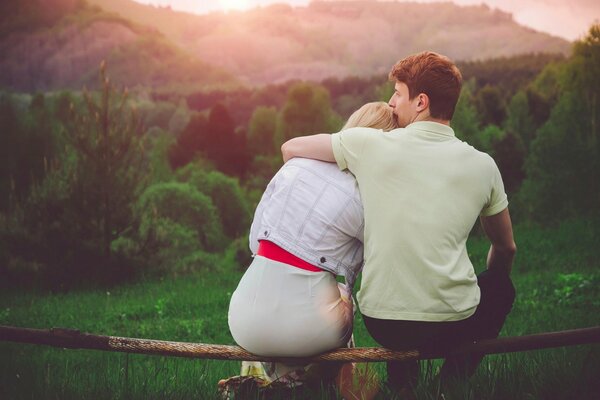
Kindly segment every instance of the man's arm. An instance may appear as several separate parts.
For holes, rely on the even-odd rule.
[[[335,161],[330,134],[316,134],[316,135],[297,137],[289,140],[281,146],[281,150],[284,163],[294,157],[299,157],[308,158],[330,162],[335,162]]]
[[[502,271],[509,275],[510,273],[514,256],[516,252],[516,245],[513,236],[512,225],[508,208],[497,214],[487,217],[480,217],[482,226],[487,236],[491,242],[491,246],[487,258],[487,268],[490,270]]]

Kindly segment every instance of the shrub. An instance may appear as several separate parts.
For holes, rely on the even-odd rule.
[[[177,180],[189,183],[199,191],[207,195],[212,199],[212,203],[216,206],[219,219],[222,225],[224,233],[231,239],[247,234],[249,230],[251,216],[248,204],[245,195],[238,182],[235,178],[229,177],[217,171],[208,171],[198,168],[195,164],[191,164],[177,172]]]
[[[210,198],[189,184],[176,182],[168,182],[151,185],[144,191],[135,207],[135,212],[140,224],[135,239],[124,239],[114,243],[114,247],[130,255],[137,251],[150,265],[154,270],[179,272],[188,271],[207,264],[206,260],[211,258],[208,253],[221,251],[225,248],[226,242],[218,217],[217,212]]]

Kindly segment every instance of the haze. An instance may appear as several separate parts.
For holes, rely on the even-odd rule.
[[[464,0],[454,0],[454,3],[461,5],[476,5],[484,3],[491,7],[512,13],[517,22],[536,30],[549,33],[569,40],[573,40],[584,35],[594,21],[600,20],[600,2],[596,0]],[[173,9],[200,14],[216,11],[222,11],[229,12],[248,9],[276,3],[285,3],[295,6],[306,6],[311,0],[134,0],[142,3],[151,4],[157,6],[169,6]],[[420,0],[419,2],[435,2],[435,0]]]

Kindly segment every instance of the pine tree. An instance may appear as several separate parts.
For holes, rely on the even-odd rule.
[[[106,66],[103,62],[100,68],[101,92],[95,95],[84,90],[82,108],[71,106],[71,113],[64,130],[65,136],[75,154],[77,167],[72,183],[75,189],[72,200],[81,212],[82,219],[81,223],[86,224],[91,236],[101,242],[101,253],[108,262],[111,258],[111,243],[133,224],[132,206],[143,181],[143,150],[140,139],[141,133],[140,119],[135,110],[127,103],[128,95],[126,90],[117,91],[106,75]]]

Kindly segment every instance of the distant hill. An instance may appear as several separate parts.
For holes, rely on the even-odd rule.
[[[248,83],[253,84],[274,83],[295,79],[322,80],[328,77],[384,75],[396,60],[406,55],[423,50],[434,50],[463,61],[530,53],[568,53],[570,45],[567,41],[520,26],[508,14],[482,6],[460,7],[448,2],[427,4],[369,1],[343,1],[313,2],[307,7],[294,8],[281,4],[240,12],[195,15],[137,3],[130,0],[19,0],[0,3],[0,89],[28,92],[78,88],[96,85],[98,66],[103,59],[107,61],[109,74],[115,82],[125,85],[190,91]]]
[[[296,78],[318,80],[331,76],[368,75],[385,73],[396,60],[412,53],[424,50],[433,50],[463,61],[530,53],[569,53],[570,42],[522,26],[516,23],[510,14],[490,8],[484,5],[461,7],[449,2],[421,4],[408,2],[346,1],[313,2],[307,7],[293,8],[287,5],[279,4],[242,12],[218,13],[194,15],[158,7],[142,5],[129,0],[87,0],[133,21],[152,26],[164,34],[186,51],[213,65],[224,68],[242,80],[252,83],[278,82]]]
[[[132,22],[117,14],[107,12],[81,0],[21,0],[17,2],[8,2],[1,5],[0,29],[0,89],[29,92],[65,89],[80,89],[83,85],[94,86],[98,83],[98,69],[102,60],[107,60],[109,76],[117,83],[132,87],[137,86],[166,87],[171,89],[181,87],[187,88],[230,83],[236,81],[229,74],[207,64],[182,50],[157,30]]]

